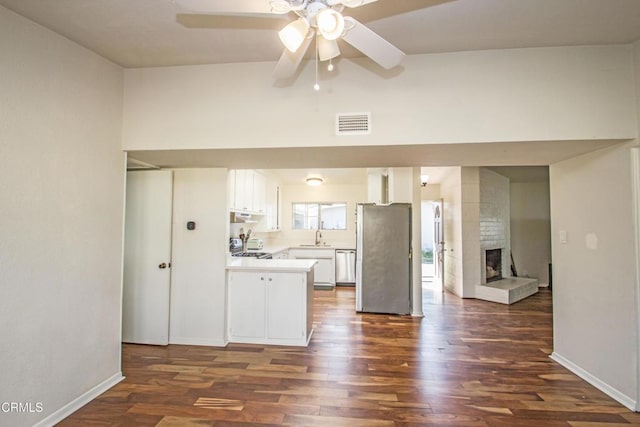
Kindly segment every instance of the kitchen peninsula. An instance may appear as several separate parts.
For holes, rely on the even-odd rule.
[[[236,258],[229,261],[227,265],[227,333],[229,342],[280,345],[307,346],[312,334],[314,273],[315,260]]]

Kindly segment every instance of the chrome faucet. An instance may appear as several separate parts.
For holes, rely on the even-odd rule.
[[[320,229],[318,229],[316,230],[315,239],[315,245],[318,246],[321,244],[320,240],[322,236]]]

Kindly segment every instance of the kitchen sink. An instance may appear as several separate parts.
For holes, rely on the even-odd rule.
[[[321,244],[317,245],[313,244],[302,244],[298,246],[301,247],[305,247],[322,248],[330,248],[331,246],[332,245],[325,244]]]

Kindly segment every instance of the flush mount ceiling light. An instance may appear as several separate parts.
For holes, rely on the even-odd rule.
[[[319,186],[323,184],[323,179],[319,177],[307,177],[306,180],[307,185],[314,186]]]

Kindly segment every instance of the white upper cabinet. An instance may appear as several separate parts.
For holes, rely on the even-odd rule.
[[[261,231],[275,231],[279,230],[279,185],[277,181],[269,176],[254,170],[237,169],[239,170],[229,170],[229,198],[228,203],[230,210],[235,211],[249,212],[254,214],[263,216],[260,226]]]
[[[280,229],[279,218],[279,186],[277,182],[273,180],[267,180],[266,185],[266,201],[265,224],[265,231],[277,231]]]
[[[229,205],[231,210],[242,211],[264,214],[265,209],[264,194],[264,186],[265,180],[264,176],[253,170],[247,170],[239,169],[229,171]]]
[[[234,188],[235,200],[232,208],[243,211],[253,211],[253,177],[254,171],[250,170],[244,170],[240,169],[235,171],[235,184]]]
[[[258,172],[250,171],[252,174],[252,197],[251,210],[258,213],[264,215],[266,210],[266,179],[263,175]]]

